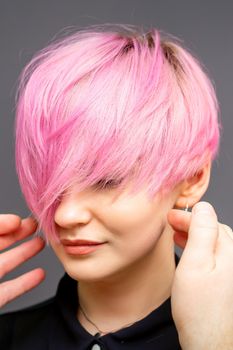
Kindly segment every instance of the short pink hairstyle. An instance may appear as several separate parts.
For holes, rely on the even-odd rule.
[[[40,224],[38,230],[43,230],[48,244],[49,238],[58,239],[54,217],[54,213],[64,193],[74,184],[79,185],[80,191],[90,186],[94,189],[105,190],[108,185],[123,190],[129,181],[133,180],[132,195],[146,186],[150,199],[156,194],[169,192],[180,182],[194,175],[211,157],[212,161],[218,154],[221,124],[218,120],[218,104],[214,87],[197,58],[181,45],[177,38],[154,28],[147,31],[141,27],[130,25],[104,25],[90,26],[55,40],[34,56],[21,73],[16,98],[15,142],[16,169],[21,189],[30,210]]]

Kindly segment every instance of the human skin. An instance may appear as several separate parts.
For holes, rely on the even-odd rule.
[[[79,193],[74,185],[65,196],[59,205],[55,213],[54,218],[60,239],[65,238],[72,240],[87,239],[107,243],[87,256],[76,256],[67,254],[62,244],[58,244],[51,240],[50,243],[55,253],[63,265],[67,273],[74,279],[78,281],[78,293],[80,303],[87,314],[100,329],[106,332],[119,328],[136,320],[141,319],[151,312],[170,296],[172,282],[175,270],[173,231],[167,222],[166,217],[169,210],[175,205],[177,194],[177,188],[162,199],[156,196],[153,201],[149,201],[144,190],[135,195],[129,195],[128,190],[116,196],[116,190],[110,188],[95,191],[89,189]],[[81,312],[78,312],[78,318],[85,328],[92,334],[96,334],[96,328],[86,323]]]
[[[59,238],[72,240],[81,239],[93,240],[107,243],[94,252],[85,256],[76,256],[67,254],[63,245],[50,240],[50,244],[67,273],[74,279],[78,281],[77,291],[81,307],[92,321],[101,331],[106,333],[120,328],[143,318],[164,302],[171,294],[171,289],[175,271],[173,231],[167,220],[168,211],[175,207],[185,207],[188,195],[190,206],[202,196],[208,185],[210,173],[210,161],[201,171],[192,178],[180,183],[171,191],[162,197],[157,194],[150,200],[144,187],[135,195],[130,194],[131,184],[130,182],[123,193],[118,193],[117,188],[89,188],[81,191],[74,185],[64,193],[54,215],[54,219]],[[85,329],[92,334],[96,333],[96,327],[85,319],[82,312],[78,308],[77,317]]]
[[[167,219],[171,226],[172,240],[174,231],[182,231],[180,235],[175,235],[175,242],[184,248],[178,267],[175,271],[171,292],[173,317],[177,327],[182,348],[186,350],[199,349],[217,349],[217,344],[222,346],[223,341],[232,342],[231,335],[227,334],[232,328],[232,311],[231,307],[233,303],[232,288],[232,265],[230,253],[232,257],[232,242],[226,234],[227,229],[230,233],[230,228],[217,222],[215,217],[203,213],[201,227],[196,215],[191,225],[190,217],[193,214],[174,209],[167,211]],[[14,215],[1,215],[0,220],[1,234],[0,249],[5,249],[17,240],[27,237],[35,231],[36,223],[30,218],[23,220]],[[13,280],[0,284],[0,304],[2,305],[40,283],[44,277],[44,270],[37,269]],[[13,269],[18,264],[28,259],[42,249],[44,245],[39,238],[35,238],[27,243],[32,245],[25,247],[25,243],[9,251],[2,253],[0,258],[1,276]],[[218,253],[218,271],[210,274],[208,269],[203,268],[205,263],[209,268],[208,263],[213,260],[213,253],[211,249],[207,249],[209,245],[203,239],[205,233],[208,233],[210,246],[217,240],[219,246]],[[200,254],[202,246],[207,250],[202,256],[204,264],[200,264]],[[145,245],[135,250],[141,254],[147,250]],[[226,347],[218,347],[218,349],[231,349],[230,345]],[[68,197],[65,204],[75,199]],[[219,292],[223,293],[224,298],[219,298]],[[205,281],[205,289],[199,288]],[[151,236],[156,241],[157,234]],[[221,324],[217,331],[214,327]],[[219,315],[215,319],[211,315]],[[192,309],[186,307],[191,304]],[[123,262],[128,264],[128,259]],[[200,316],[200,308],[203,312]],[[84,197],[89,196],[86,192]],[[88,277],[92,276],[90,271]],[[228,321],[226,325],[224,319]],[[170,203],[171,198],[166,204]],[[71,225],[68,230],[71,231]],[[194,294],[196,298],[192,299]],[[215,303],[217,297],[218,303]],[[213,328],[215,331],[212,335]],[[186,245],[186,237],[188,240]]]
[[[17,215],[13,214],[0,214],[0,251],[7,249],[13,244],[29,237],[36,231],[38,224],[31,216],[23,219]],[[46,273],[42,268],[36,268],[19,276],[19,277],[0,283],[0,308],[16,298],[40,284],[45,279]],[[23,243],[22,243],[15,247],[0,253],[0,278],[4,277],[9,272],[37,254],[45,247],[45,241],[39,237],[35,237]]]
[[[186,213],[175,210],[171,210],[168,215],[168,220],[176,232],[175,237],[176,241],[184,250],[176,271],[173,282],[171,296],[172,314],[178,331],[180,343],[183,349],[188,350],[204,350],[208,349],[215,350],[233,350],[233,262],[232,258],[233,254],[233,234],[232,230],[229,226],[219,223],[217,219],[217,215],[212,205],[207,202],[200,202],[195,204],[191,213]]]

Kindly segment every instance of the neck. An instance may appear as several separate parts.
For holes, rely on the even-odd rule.
[[[88,282],[84,281],[79,281],[78,286],[78,293],[80,304],[85,313],[92,322],[101,330],[106,332],[115,329],[121,328],[125,325],[136,321],[145,317],[164,302],[171,294],[171,288],[176,266],[175,267],[174,251],[173,232],[169,226],[166,226],[155,247],[151,254],[139,261],[122,272],[103,281]],[[79,308],[77,315],[80,322],[89,332],[94,334],[98,331],[91,323],[87,321]]]

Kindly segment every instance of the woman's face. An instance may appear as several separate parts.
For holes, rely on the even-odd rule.
[[[49,241],[55,253],[63,265],[66,272],[73,278],[80,281],[99,281],[109,279],[120,276],[122,272],[126,272],[153,254],[158,240],[168,224],[166,218],[167,213],[174,205],[176,198],[176,194],[174,191],[162,199],[157,197],[150,202],[146,195],[146,192],[142,191],[133,196],[128,194],[128,189],[119,195],[115,188],[107,188],[94,191],[90,189],[78,193],[74,186],[67,196],[65,196],[59,205],[55,213],[54,219],[56,224],[60,239],[76,240],[81,239],[106,243],[91,252],[83,255],[77,254],[71,254],[65,250],[64,245]]]

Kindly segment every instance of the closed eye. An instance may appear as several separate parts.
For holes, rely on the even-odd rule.
[[[98,181],[94,186],[100,188],[116,188],[122,181],[122,179],[120,180],[111,179],[107,181],[106,179],[102,179]]]

